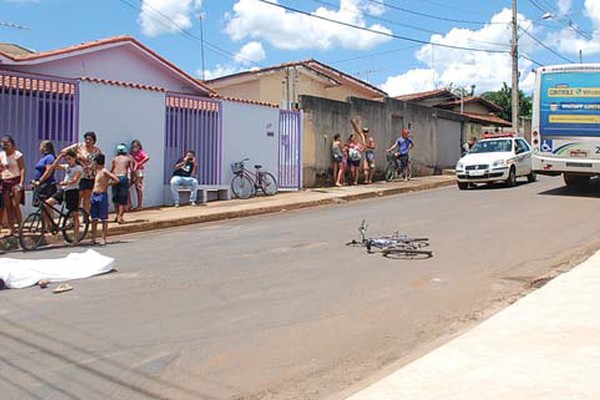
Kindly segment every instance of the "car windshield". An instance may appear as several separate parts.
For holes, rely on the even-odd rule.
[[[512,145],[512,140],[503,139],[501,140],[489,140],[483,141],[476,143],[474,147],[468,153],[479,153],[502,152],[510,152]]]

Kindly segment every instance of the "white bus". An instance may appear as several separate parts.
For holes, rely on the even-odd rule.
[[[585,187],[592,176],[600,175],[600,64],[573,64],[541,67],[537,71],[533,105],[532,131],[533,159],[533,170],[540,174],[551,175],[563,175],[565,183],[569,186]]]

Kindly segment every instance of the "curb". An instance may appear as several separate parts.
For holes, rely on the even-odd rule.
[[[445,181],[426,183],[417,186],[392,188],[363,193],[342,195],[324,199],[304,201],[292,204],[259,207],[252,209],[237,211],[226,211],[213,214],[179,218],[163,221],[152,221],[142,222],[130,225],[121,225],[110,227],[107,233],[108,236],[113,236],[136,233],[210,222],[268,214],[314,207],[331,204],[337,204],[344,202],[362,200],[370,198],[383,197],[406,193],[424,191],[454,185],[454,179]]]

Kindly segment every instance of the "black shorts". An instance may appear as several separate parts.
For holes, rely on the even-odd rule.
[[[92,190],[94,186],[94,179],[91,179],[81,178],[79,184],[79,190]]]
[[[54,199],[60,204],[64,202],[66,203],[66,207],[68,211],[77,211],[79,208],[79,190],[75,189],[71,189],[66,191],[62,190],[57,191],[52,197]]]

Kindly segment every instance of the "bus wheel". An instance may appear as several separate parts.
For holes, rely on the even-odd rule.
[[[566,185],[571,188],[580,189],[584,189],[588,187],[590,180],[590,176],[580,175],[567,174],[563,174],[563,178]]]

